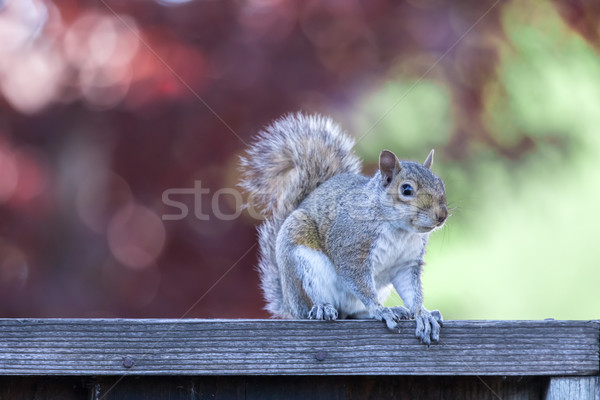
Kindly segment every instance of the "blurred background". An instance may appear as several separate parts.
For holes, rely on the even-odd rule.
[[[329,114],[358,139],[357,152],[365,161],[365,173],[373,173],[380,149],[387,148],[408,159],[423,160],[432,147],[437,151],[433,170],[445,180],[450,204],[456,208],[444,229],[432,235],[424,277],[426,307],[441,309],[446,319],[587,319],[600,317],[598,232],[600,193],[600,3],[588,1],[413,1],[189,0],[0,0],[0,317],[153,317],[246,318],[267,317],[256,274],[256,218],[238,211],[242,199],[236,191],[238,158],[259,128],[285,113],[298,110]],[[400,302],[396,294],[388,303]]]

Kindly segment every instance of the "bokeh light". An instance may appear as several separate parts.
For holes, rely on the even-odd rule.
[[[7,200],[11,198],[14,193],[18,183],[18,172],[16,163],[13,154],[6,148],[0,144],[0,203],[6,202]]]
[[[29,269],[24,253],[16,246],[0,239],[0,288],[5,291],[12,291],[21,289],[25,286],[28,277]]]
[[[160,254],[165,242],[165,230],[162,222],[159,216],[148,208],[138,205],[126,205],[119,210],[110,220],[107,231],[107,238],[110,249],[115,258],[124,265],[133,268],[145,268],[152,264]]]
[[[179,317],[201,298],[188,317],[266,317],[256,270],[256,221],[245,212],[238,218],[218,218],[236,214],[240,199],[222,192],[238,187],[238,157],[259,129],[284,113],[300,110],[329,114],[358,139],[357,152],[366,162],[365,172],[374,172],[380,150],[387,147],[404,158],[422,161],[432,147],[436,149],[435,171],[445,180],[453,214],[443,230],[432,235],[424,277],[426,306],[441,309],[446,318],[597,318],[600,258],[588,250],[595,247],[596,208],[600,200],[597,160],[600,153],[600,9],[590,2],[573,0],[567,2],[511,1],[468,1],[342,2],[286,0],[218,1],[158,0],[149,2],[108,0],[104,1],[0,0],[0,317]],[[180,191],[173,198],[189,210],[183,219],[161,219],[176,210],[163,201],[167,190]],[[400,303],[393,295],[388,304]]]

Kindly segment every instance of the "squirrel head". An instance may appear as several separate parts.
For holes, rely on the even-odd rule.
[[[396,227],[413,232],[426,233],[441,227],[444,223],[448,216],[445,189],[443,181],[430,170],[433,163],[434,149],[430,152],[423,164],[410,161],[399,161],[395,154],[387,150],[382,150],[379,159],[379,172],[381,180],[381,186],[384,192],[384,211],[389,221]]]

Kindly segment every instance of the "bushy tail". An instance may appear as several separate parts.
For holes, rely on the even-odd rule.
[[[241,186],[248,192],[250,205],[264,214],[268,219],[258,228],[260,249],[259,268],[262,289],[267,303],[267,310],[276,316],[287,317],[283,302],[280,279],[275,257],[275,242],[277,234],[285,218],[318,186],[333,176],[344,173],[360,173],[360,160],[352,152],[354,141],[342,131],[340,127],[330,119],[319,115],[306,115],[299,113],[285,116],[260,131],[255,141],[241,160],[241,164],[243,172]]]

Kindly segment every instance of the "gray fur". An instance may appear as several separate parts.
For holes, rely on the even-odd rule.
[[[389,329],[396,329],[400,320],[414,317],[417,323],[416,336],[425,343],[438,340],[442,318],[438,311],[430,312],[423,307],[423,297],[420,279],[426,245],[431,231],[441,227],[448,215],[443,182],[425,166],[411,161],[400,161],[389,151],[382,151],[379,171],[371,178],[358,174],[358,160],[351,152],[351,143],[331,121],[322,117],[309,117],[298,114],[278,121],[262,132],[243,162],[246,169],[244,185],[271,217],[258,229],[261,249],[259,267],[268,310],[278,317],[329,319],[369,316],[385,322]],[[405,302],[405,307],[389,308],[381,305],[390,290],[392,284]],[[432,159],[431,152],[425,164],[431,167]]]
[[[285,311],[282,302],[283,297],[275,255],[275,239],[283,221],[300,203],[304,198],[320,184],[336,174],[343,173],[360,173],[361,163],[352,150],[355,141],[343,133],[340,127],[330,119],[319,115],[307,115],[297,113],[284,116],[259,132],[253,144],[241,159],[242,179],[240,184],[247,192],[251,204],[261,210],[268,219],[258,228],[259,242],[259,261],[258,268],[261,280],[261,285],[267,304],[266,309],[275,316],[286,318],[293,316]]]
[[[276,216],[284,219],[299,205],[301,201],[319,185],[331,177],[341,173],[360,173],[361,163],[352,150],[355,141],[344,134],[340,127],[329,118],[318,115],[307,115],[297,113],[287,115],[276,121],[259,132],[254,143],[241,159],[243,174],[241,185],[249,194],[252,202],[264,210],[266,216]]]

